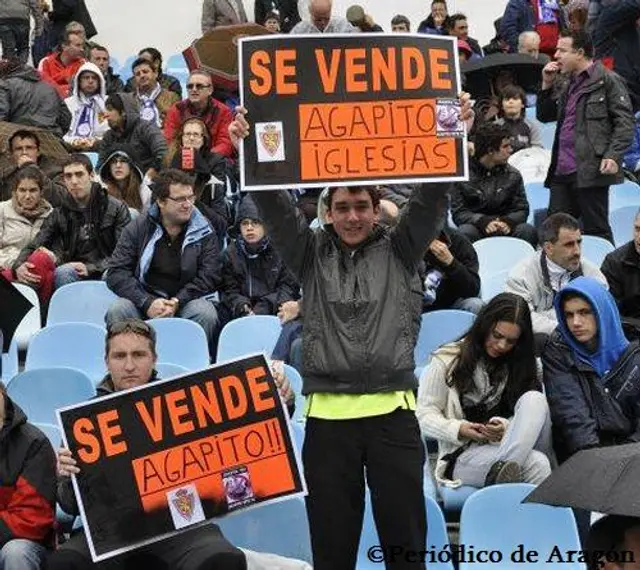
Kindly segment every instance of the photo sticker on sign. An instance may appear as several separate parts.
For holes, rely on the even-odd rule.
[[[202,507],[200,498],[196,487],[193,483],[173,490],[167,493],[167,499],[173,522],[177,530],[205,520],[205,516]]]
[[[250,474],[245,466],[239,466],[239,467],[225,471],[222,476],[223,484],[225,491],[228,506],[230,511],[251,504],[255,502],[255,495],[251,485]]]
[[[280,162],[285,160],[285,156],[283,130],[282,122],[271,122],[267,123],[256,123],[255,127],[256,131],[256,138],[258,162]]]

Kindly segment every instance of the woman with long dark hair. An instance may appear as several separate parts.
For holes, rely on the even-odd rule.
[[[142,172],[130,155],[124,150],[115,150],[106,160],[100,169],[99,174],[101,180],[110,195],[124,202],[131,209],[140,214],[145,213],[151,204],[151,191]]]
[[[510,293],[502,293],[493,298],[479,313],[473,325],[461,340],[443,346],[435,352],[421,379],[416,413],[423,434],[438,440],[439,452],[435,478],[442,484],[452,487],[463,485],[481,487],[497,483],[523,481],[538,484],[550,474],[551,444],[551,427],[547,402],[542,392],[534,350],[534,341],[529,307],[521,297]]]

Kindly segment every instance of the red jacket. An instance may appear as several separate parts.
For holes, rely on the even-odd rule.
[[[183,123],[188,119],[194,117],[202,119],[208,128],[211,140],[211,151],[229,158],[234,157],[235,151],[229,136],[228,128],[234,117],[229,108],[212,97],[203,112],[196,111],[188,100],[181,101],[173,105],[167,113],[164,122],[163,132],[169,144],[173,141]]]
[[[81,59],[74,61],[67,66],[61,61],[59,53],[54,53],[41,60],[38,69],[43,80],[54,86],[62,99],[64,99],[69,96],[70,88],[72,81],[78,70],[87,60]]]
[[[23,411],[5,395],[6,422],[0,433],[0,549],[12,539],[27,539],[47,545],[53,545],[55,514],[56,476],[56,459],[54,451],[45,435],[33,425],[29,424]]]

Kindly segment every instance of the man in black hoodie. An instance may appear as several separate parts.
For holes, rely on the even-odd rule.
[[[7,570],[38,570],[46,552],[46,546],[53,546],[55,514],[55,454],[45,435],[27,421],[25,414],[7,395],[4,386],[0,382],[0,568]]]
[[[56,266],[54,277],[54,287],[85,279],[100,279],[107,267],[107,263],[124,228],[130,221],[129,209],[124,203],[112,197],[97,183],[91,181],[93,167],[89,159],[84,154],[72,154],[63,164],[63,175],[68,194],[64,203],[47,218],[40,231],[28,246],[23,249],[13,266],[18,281],[38,287],[42,278],[32,272],[27,258],[37,250],[43,250],[50,254]]]

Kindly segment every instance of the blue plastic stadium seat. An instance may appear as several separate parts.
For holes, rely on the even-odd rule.
[[[299,372],[292,366],[285,364],[284,367],[285,375],[289,381],[295,394],[295,411],[293,416],[291,419],[295,422],[300,422],[304,420],[303,414],[305,405],[305,399],[302,395],[302,378]]]
[[[58,367],[28,370],[13,377],[7,387],[7,394],[24,410],[30,422],[57,424],[56,409],[85,401],[95,397],[96,393],[94,384],[88,376],[79,370],[71,368]]]
[[[155,329],[157,336],[156,350],[159,362],[166,362],[179,365],[192,371],[200,370],[210,366],[210,357],[206,334],[200,325],[187,319],[177,318],[159,318],[146,321]]]
[[[237,512],[216,521],[225,536],[234,546],[260,552],[266,552],[312,562],[309,531],[305,503],[301,497],[294,497],[280,502],[252,509]]]
[[[27,353],[25,365],[25,371],[39,368],[68,367],[75,368],[83,372],[97,384],[106,374],[106,368],[104,360],[104,352],[106,332],[104,328],[94,324],[84,323],[63,323],[45,327],[32,337]]]
[[[530,210],[527,222],[534,225],[536,212],[546,212],[549,202],[549,197],[550,193],[548,188],[544,186],[544,182],[530,182],[525,185],[526,195]]]
[[[552,151],[555,134],[556,127],[556,123],[554,122],[552,123],[544,123],[542,127],[542,137],[543,147]]]
[[[466,502],[462,511],[460,526],[460,543],[468,546],[473,546],[476,552],[481,550],[496,551],[502,555],[501,560],[492,565],[501,570],[540,569],[561,567],[566,570],[584,570],[584,564],[567,562],[559,564],[557,560],[548,563],[550,555],[556,546],[562,553],[581,550],[576,524],[572,511],[567,508],[521,502],[536,486],[527,484],[492,485],[477,491]],[[512,560],[511,553],[517,550],[521,543],[525,552],[538,552],[538,562],[524,563]],[[472,562],[468,560],[460,562],[460,570],[482,570],[488,565],[477,560]]]
[[[634,182],[627,180],[620,184],[612,185],[609,192],[609,208],[610,212],[628,206],[633,206],[637,209],[640,205],[640,186]]]
[[[448,310],[438,310],[422,314],[421,325],[417,343],[414,350],[414,359],[417,368],[421,368],[426,365],[432,352],[440,346],[449,342],[456,340],[464,334],[474,322],[475,314],[466,311]]]
[[[183,366],[181,366],[176,364],[163,362],[158,362],[155,366],[155,370],[156,370],[160,379],[166,379],[186,374],[191,371]]]
[[[476,241],[473,245],[477,253],[479,262],[479,271],[481,280],[486,276],[505,271],[509,271],[519,262],[534,253],[534,248],[527,242],[518,238],[499,236],[486,238]]]
[[[68,284],[56,289],[51,299],[48,311],[47,326],[63,323],[76,322],[90,323],[100,326],[105,326],[105,315],[108,309],[118,298],[107,286],[104,281],[81,281]]]
[[[445,511],[449,513],[459,513],[468,498],[479,489],[469,486],[464,486],[456,488],[451,488],[440,485],[437,489],[442,500]]]
[[[39,297],[36,291],[27,285],[20,283],[13,283],[13,286],[20,291],[22,295],[28,299],[34,305],[25,316],[16,330],[13,337],[12,342],[16,342],[18,349],[22,350],[26,349],[32,336],[41,329],[41,313]]]
[[[583,258],[600,267],[606,255],[615,249],[612,243],[605,239],[597,236],[583,235],[582,238],[582,254]]]
[[[504,291],[505,286],[509,273],[508,271],[502,271],[489,275],[484,275],[481,284],[481,297],[483,301],[488,302],[496,295]]]
[[[616,247],[620,247],[631,240],[633,235],[633,224],[639,207],[637,206],[624,206],[626,207],[616,209],[610,212],[609,219]]]
[[[241,357],[251,353],[264,352],[269,358],[281,332],[280,320],[276,317],[264,315],[252,315],[233,320],[225,325],[220,335],[218,346],[217,361],[221,362]]]

